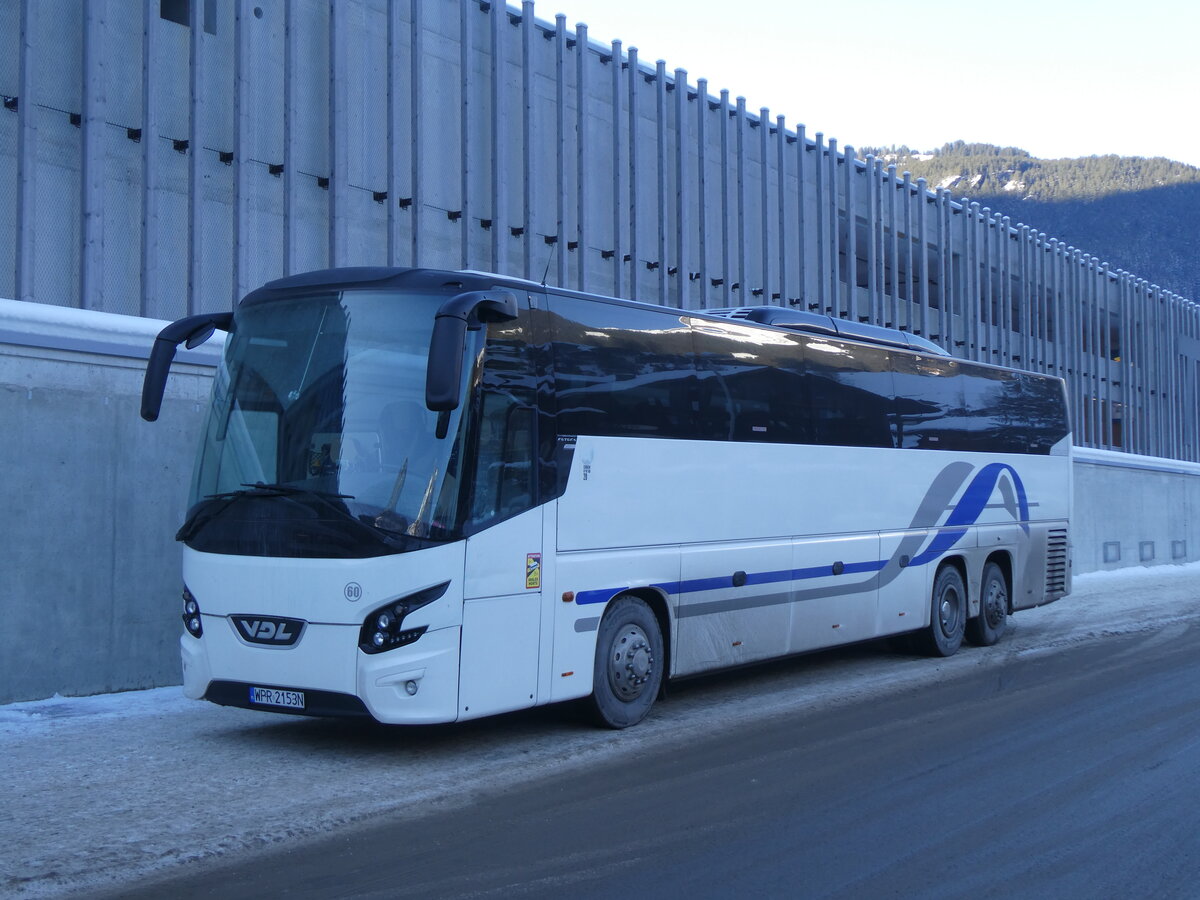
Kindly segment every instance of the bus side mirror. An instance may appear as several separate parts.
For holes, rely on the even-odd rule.
[[[457,295],[444,303],[435,316],[428,357],[426,387],[426,405],[429,410],[446,414],[459,406],[462,362],[467,330],[478,330],[482,323],[510,321],[518,317],[518,308],[515,295],[507,291],[472,291]]]
[[[227,332],[233,329],[233,312],[195,315],[178,320],[162,329],[154,341],[144,378],[141,405],[141,417],[147,421],[156,421],[160,411],[167,377],[178,346],[184,342],[189,350],[197,347],[210,338],[217,328]]]

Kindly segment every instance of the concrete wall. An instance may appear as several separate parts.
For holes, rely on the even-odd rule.
[[[179,548],[172,538],[183,516],[192,463],[210,387],[214,349],[193,351],[171,376],[161,421],[152,425],[139,418],[140,394],[146,354],[161,322],[0,300],[0,420],[4,428],[3,466],[0,470],[0,506],[4,519],[4,546],[0,558],[0,702],[151,687],[180,682],[177,642],[180,628]]]
[[[0,501],[5,517],[5,546],[0,558],[0,703],[64,694],[70,696],[179,683],[179,547],[172,538],[183,517],[190,474],[220,342],[216,339],[195,351],[181,351],[168,383],[162,417],[151,425],[138,415],[144,360],[161,321],[0,300],[0,416],[6,439]],[[1151,546],[1149,565],[1200,559],[1200,465],[1103,451],[1079,450],[1075,461],[1074,573],[1138,564]],[[1119,547],[1119,556],[1105,561],[1105,544]]]
[[[1076,449],[1074,472],[1075,509],[1072,524],[1074,572],[1079,573],[1139,565],[1177,564],[1200,560],[1200,465],[1171,460],[1100,450]]]

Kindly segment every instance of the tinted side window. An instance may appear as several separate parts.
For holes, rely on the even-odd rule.
[[[910,449],[966,449],[966,438],[969,422],[964,401],[964,382],[959,361],[940,357],[926,357],[897,353],[892,356],[896,401],[897,446]]]
[[[993,424],[992,436],[997,445],[993,448],[1001,452],[1029,453],[1047,455],[1053,446],[1067,436],[1069,430],[1063,386],[1058,380],[1024,372],[1012,372],[1006,378],[990,412],[990,420]]]
[[[549,302],[558,407],[558,433],[563,435],[580,434],[620,436],[691,437],[693,429],[695,375],[692,362],[692,340],[690,331],[678,312],[648,310],[622,305],[550,295]]]
[[[969,367],[964,369],[964,403],[968,416],[968,425],[964,449],[982,452],[1019,452],[1014,436],[1009,416],[1003,414],[1002,409],[1007,406],[1004,398],[1013,396],[1012,388],[1017,386],[1014,372],[1002,370]]]
[[[1055,379],[1019,372],[982,367],[949,359],[895,354],[893,362],[896,388],[896,415],[898,447],[985,452],[1049,454],[1051,447],[1066,436],[1069,429],[1061,384]]]
[[[892,374],[887,351],[833,340],[809,339],[805,351],[812,433],[814,443],[844,446],[893,447],[891,420],[893,404]]]
[[[794,335],[752,328],[743,325],[691,320],[695,343],[698,380],[696,439],[787,443],[809,443],[812,439],[807,395],[803,373],[803,338]]]

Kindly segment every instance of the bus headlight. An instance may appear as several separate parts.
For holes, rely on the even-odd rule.
[[[359,647],[365,653],[376,654],[415,642],[425,633],[428,627],[424,625],[413,628],[404,628],[404,619],[408,614],[433,602],[444,595],[449,586],[449,581],[411,595],[391,601],[383,607],[371,611],[366,617],[360,631]]]
[[[182,592],[183,608],[182,620],[188,633],[196,638],[200,638],[203,632],[200,609],[196,600],[185,584]]]

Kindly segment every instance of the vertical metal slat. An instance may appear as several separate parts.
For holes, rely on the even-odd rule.
[[[787,156],[785,151],[788,141],[785,116],[779,114],[776,121],[776,155],[778,222],[778,232],[776,244],[778,259],[778,290],[780,305],[789,306],[788,252],[789,242],[787,212],[788,183],[787,176]]]
[[[805,125],[801,123],[796,128],[796,169],[797,191],[796,203],[797,209],[797,230],[796,245],[798,286],[797,297],[801,309],[807,309],[807,301],[808,295],[806,278],[808,269],[807,260],[807,231],[806,227],[807,215],[805,207],[807,195],[806,176],[806,166],[807,142]]]
[[[386,44],[387,62],[387,119],[386,126],[387,140],[386,211],[387,245],[386,258],[389,266],[401,265],[400,248],[400,224],[399,208],[401,176],[400,168],[402,132],[400,128],[401,118],[401,89],[402,81],[399,70],[399,58],[402,5],[394,2],[387,6]],[[288,65],[285,61],[285,80],[289,111],[292,104]],[[285,21],[290,21],[293,4],[287,4],[285,11]],[[285,147],[288,140],[287,112],[285,114]],[[290,33],[285,39],[290,52]],[[285,175],[289,167],[285,163]],[[285,231],[287,226],[285,212]]]
[[[736,160],[737,251],[735,286],[739,290],[738,302],[743,305],[749,304],[749,292],[747,282],[748,274],[747,167],[747,153],[745,142],[747,124],[745,98],[740,96],[736,98],[735,132],[736,142],[735,150]]]
[[[457,214],[460,238],[460,265],[464,268],[472,268],[471,237],[471,228],[476,217],[473,208],[471,182],[477,176],[474,166],[474,146],[473,137],[476,115],[474,108],[475,79],[474,70],[474,46],[472,17],[479,9],[472,3],[462,3],[459,8],[459,55],[460,77],[459,170],[460,184]]]
[[[154,63],[158,56],[158,35],[159,5],[155,0],[144,0],[143,11],[142,75],[142,207],[140,245],[141,261],[141,286],[138,314],[144,317],[156,315],[167,317],[177,312],[157,308],[153,305],[158,296],[158,172],[157,157],[159,141],[158,109],[156,80],[153,74]]]
[[[761,107],[759,111],[758,129],[759,133],[760,182],[759,199],[759,255],[761,263],[761,273],[757,289],[760,293],[759,300],[765,304],[769,299],[770,285],[771,243],[770,239],[769,164],[769,149],[770,113],[769,108]]]
[[[708,257],[709,249],[708,226],[709,221],[708,210],[709,194],[707,176],[707,132],[706,125],[709,111],[708,84],[706,79],[700,78],[697,82],[697,111],[696,121],[698,164],[698,196],[697,200],[699,252],[697,267],[698,309],[705,309],[708,305],[707,299],[709,292],[709,272]]]
[[[588,31],[586,23],[579,23],[576,27],[575,51],[576,55],[576,238],[577,255],[576,268],[576,284],[578,291],[588,290],[588,255],[590,236],[588,225],[588,218],[590,214],[590,153],[588,79]]]
[[[507,23],[507,4],[492,3],[489,9],[491,74],[490,92],[491,136],[491,263],[493,272],[508,274],[507,248],[508,222],[506,179],[507,143],[503,133],[507,92],[504,88],[504,69],[505,59],[503,30]],[[580,183],[584,181],[581,173]]]
[[[104,309],[104,219],[105,151],[104,138],[107,78],[104,48],[107,12],[107,0],[93,0],[83,6],[83,36],[81,150],[80,201],[81,223],[80,284],[80,304],[83,308]]]
[[[639,122],[638,89],[640,77],[637,47],[630,47],[628,54],[628,122],[629,203],[629,295],[631,299],[638,299],[639,283],[639,261],[638,226],[639,222],[638,203],[639,195],[638,148]]]
[[[855,194],[854,188],[857,169],[855,162],[854,148],[848,144],[843,147],[844,169],[844,183],[843,190],[846,213],[845,271],[846,315],[852,321],[859,321],[857,297],[857,240]]]
[[[348,240],[347,190],[348,184],[348,140],[347,94],[349,83],[347,38],[349,29],[345,18],[349,15],[347,4],[331,0],[329,7],[329,49],[330,59],[329,82],[328,139],[330,164],[329,177],[329,213],[328,258],[330,267],[343,266],[347,260]]]
[[[248,12],[245,4],[239,3],[235,5],[234,24],[234,200],[233,221],[234,269],[232,306],[249,291],[250,270],[252,247],[250,238],[249,157],[250,103],[247,67],[249,63],[249,29],[244,17]]]
[[[611,152],[612,156],[612,236],[611,251],[613,296],[622,297],[623,267],[623,251],[622,236],[624,199],[623,167],[621,163],[621,152],[626,140],[622,132],[623,123],[622,110],[622,41],[614,40],[611,45],[612,61],[612,73],[611,96],[613,123]]]
[[[567,40],[565,15],[559,13],[556,17],[555,42],[556,80],[556,137],[555,142],[557,161],[556,209],[557,229],[553,250],[556,260],[556,284],[563,287],[568,286],[567,227],[566,114],[566,62]]]
[[[36,294],[35,275],[35,233],[34,214],[36,209],[37,107],[33,90],[34,60],[33,38],[37,5],[35,0],[21,0],[18,60],[19,95],[18,100],[16,236],[15,294],[17,299],[33,302]]]
[[[192,3],[190,11],[189,53],[190,57],[189,83],[190,91],[189,157],[188,172],[188,216],[189,220],[188,241],[188,313],[193,314],[199,311],[203,296],[204,285],[203,274],[203,179],[202,164],[205,98],[207,93],[204,74],[203,43],[203,12],[201,3]]]
[[[425,135],[424,88],[424,68],[423,64],[425,39],[422,15],[423,0],[411,0],[410,7],[411,34],[410,39],[410,93],[411,145],[410,206],[412,213],[412,265],[421,265],[423,260],[425,210],[423,185],[425,176],[423,144]]]
[[[657,182],[656,187],[657,209],[656,216],[657,232],[656,261],[657,289],[656,302],[665,305],[669,302],[667,269],[668,245],[668,228],[666,219],[668,214],[668,164],[667,160],[668,146],[666,115],[666,69],[664,60],[660,59],[656,61],[655,77],[656,119],[656,135],[655,139]]]
[[[676,68],[674,74],[676,108],[675,125],[676,131],[675,164],[676,190],[675,194],[676,244],[675,276],[677,280],[675,295],[676,306],[681,309],[691,308],[689,243],[691,232],[689,213],[689,179],[687,175],[690,132],[688,125],[687,106],[690,101],[686,69]]]
[[[297,179],[296,162],[299,142],[297,122],[299,83],[296,67],[301,55],[295,3],[284,4],[284,60],[283,180],[283,271],[286,276],[295,273],[299,262],[298,241]],[[394,219],[397,193],[390,195],[389,209]],[[399,83],[394,73],[390,78],[391,90]],[[395,258],[389,250],[390,264],[398,264]],[[389,146],[389,159],[395,151],[394,146]],[[393,65],[394,56],[389,53],[389,66]]]
[[[534,90],[535,40],[537,33],[533,0],[523,0],[521,20],[522,58],[522,131],[523,135],[522,200],[522,272],[524,279],[534,278],[534,268],[536,181],[534,162],[535,134]],[[619,138],[620,130],[615,118],[619,105],[614,95],[614,147]],[[619,42],[614,42],[614,58],[619,71]],[[619,281],[616,287],[619,292]]]

